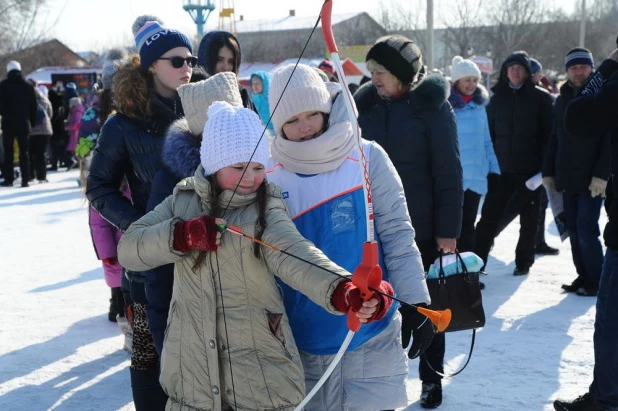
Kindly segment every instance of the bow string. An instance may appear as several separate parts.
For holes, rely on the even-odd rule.
[[[278,107],[295,71],[298,66],[319,23],[321,16],[318,16],[313,28],[309,35],[301,52],[296,62],[293,70],[281,93],[273,110],[252,153],[230,198],[221,216],[224,220],[232,201],[238,190],[240,183],[246,172],[263,138],[267,131],[268,127],[271,123],[272,117]],[[229,347],[229,340],[227,328],[225,308],[219,262],[218,257],[215,252],[215,258],[217,269],[217,276],[221,297],[222,312],[223,316],[226,341],[228,348],[228,358],[230,370],[234,404],[234,408],[238,407],[235,392],[231,355]]]

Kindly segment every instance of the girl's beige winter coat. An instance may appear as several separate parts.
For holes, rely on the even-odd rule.
[[[161,384],[170,398],[167,409],[179,411],[220,410],[228,404],[239,410],[293,410],[305,396],[304,375],[299,355],[285,312],[281,292],[276,283],[275,275],[333,314],[341,314],[331,305],[331,296],[340,279],[325,271],[264,247],[262,259],[256,259],[252,241],[228,233],[223,233],[219,250],[208,254],[196,273],[192,268],[200,251],[182,254],[172,248],[174,227],[179,220],[187,220],[210,212],[211,187],[200,166],[194,176],[179,183],[170,197],[152,211],[133,224],[122,237],[118,249],[120,263],[129,270],[144,271],[169,263],[175,263],[174,288],[161,362]],[[329,260],[307,240],[300,235],[288,215],[278,187],[268,184],[267,224],[262,240],[343,276],[350,274]],[[222,209],[232,200],[225,218],[228,224],[236,226],[249,235],[254,235],[258,211],[255,194],[245,196],[225,191],[219,196]]]

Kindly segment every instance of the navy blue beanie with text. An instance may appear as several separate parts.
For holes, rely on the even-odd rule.
[[[132,27],[137,49],[140,56],[140,62],[142,70],[146,71],[155,61],[168,51],[177,47],[186,47],[193,54],[193,48],[189,39],[181,32],[164,27],[154,16],[139,16],[136,20]]]

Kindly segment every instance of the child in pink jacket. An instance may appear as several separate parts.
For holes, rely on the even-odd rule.
[[[125,303],[121,285],[123,272],[123,268],[118,261],[117,254],[117,246],[121,236],[122,232],[106,220],[91,206],[89,206],[89,224],[93,244],[97,258],[101,261],[103,268],[106,285],[111,288],[111,293],[110,306],[108,316],[109,321],[116,322],[125,336],[125,343],[124,350],[131,352],[131,337],[130,339],[131,328],[125,316]],[[125,196],[130,199],[130,192],[126,180],[121,187],[121,190]]]
[[[120,239],[122,232],[115,227],[101,216],[91,205],[89,211],[89,224],[93,243],[98,259],[102,262],[105,281],[108,287],[113,289],[121,287],[122,271],[122,266],[118,263],[117,256],[117,245]],[[110,321],[116,321],[115,315],[112,318],[110,309]]]
[[[78,97],[74,97],[69,100],[70,113],[65,127],[68,132],[68,136],[69,136],[67,145],[65,149],[73,155],[76,149],[78,141],[78,137],[81,119],[84,112],[84,107],[80,98]]]

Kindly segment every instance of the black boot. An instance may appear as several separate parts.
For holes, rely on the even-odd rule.
[[[589,393],[587,393],[580,397],[579,397],[573,401],[567,401],[557,400],[553,403],[555,411],[601,411],[602,409],[596,405],[595,401]]]
[[[442,391],[441,382],[439,381],[435,383],[422,383],[422,391],[420,399],[422,408],[430,409],[434,409],[440,406],[442,402]]]
[[[114,288],[111,288],[111,297],[109,301],[110,303],[108,316],[108,320],[111,322],[116,322],[116,316],[119,314],[116,301],[114,290]]]
[[[159,379],[159,368],[144,370],[137,370],[130,367],[131,379],[131,383],[134,403],[136,411],[164,411],[165,409],[168,397],[160,386]]]
[[[548,255],[552,256],[559,255],[560,251],[556,248],[550,247],[547,243],[543,242],[539,244],[538,244],[536,248],[535,253],[537,255]]]
[[[516,276],[520,276],[529,274],[529,267],[516,267],[513,274]]]
[[[117,316],[124,317],[125,315],[125,307],[123,293],[121,287],[111,287],[111,292],[110,307],[108,317],[109,321],[116,322]]]
[[[577,292],[577,291],[580,287],[584,286],[585,280],[582,278],[578,276],[571,284],[564,284],[562,285],[562,289],[569,293]]]
[[[584,284],[577,289],[576,294],[579,296],[583,296],[596,297],[598,294],[598,290],[599,288],[598,283],[591,281],[586,281]]]

